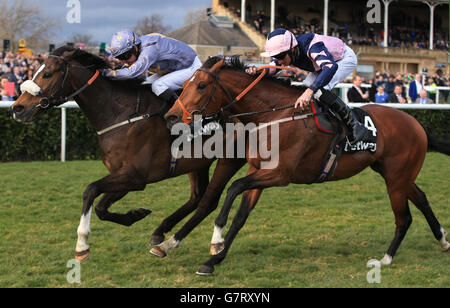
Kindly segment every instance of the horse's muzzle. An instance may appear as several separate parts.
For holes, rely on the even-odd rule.
[[[11,110],[13,117],[14,120],[22,123],[31,122],[33,115],[33,114],[32,110],[27,112],[27,111],[24,105],[20,104],[13,104],[15,105],[11,106]]]
[[[174,125],[178,123],[179,123],[180,119],[179,116],[178,116],[174,114],[168,114],[164,117],[166,121],[168,129],[171,130]]]

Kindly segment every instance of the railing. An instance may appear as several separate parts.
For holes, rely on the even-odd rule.
[[[66,122],[66,108],[79,108],[75,101],[71,101],[57,107],[61,109],[61,161],[64,162],[66,161],[66,131],[67,127]],[[390,107],[398,109],[411,109],[446,110],[450,110],[450,104],[401,104],[387,103],[381,105]],[[334,88],[338,88],[342,89],[342,94],[343,98],[347,103],[347,93],[348,89],[352,87],[352,84],[345,84],[341,83]],[[0,108],[10,108],[14,101],[0,101]],[[436,97],[440,96],[439,95],[439,90],[450,90],[450,87],[437,87],[437,92]],[[369,103],[349,103],[350,107],[351,106],[359,107]],[[371,86],[367,84],[364,84],[361,86],[367,88]],[[295,84],[302,84],[300,83],[292,83]],[[425,87],[428,91],[427,87]]]

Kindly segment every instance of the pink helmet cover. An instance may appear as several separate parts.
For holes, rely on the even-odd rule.
[[[270,57],[281,53],[287,51],[292,48],[298,45],[296,37],[290,31],[283,29],[276,29],[270,34],[266,42],[265,47],[265,52],[261,53],[261,57]]]

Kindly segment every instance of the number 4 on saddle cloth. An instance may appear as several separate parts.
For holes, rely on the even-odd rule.
[[[354,112],[356,119],[365,125],[369,132],[364,138],[364,139],[352,146],[350,144],[346,135],[346,130],[336,115],[325,106],[314,100],[311,106],[311,108],[314,114],[314,118],[317,128],[322,132],[335,135],[325,158],[322,171],[316,183],[324,182],[328,177],[332,175],[337,165],[337,161],[342,153],[347,154],[351,154],[360,151],[368,151],[372,153],[376,153],[377,141],[377,129],[372,119],[368,113],[362,109],[358,108],[353,108],[352,111]]]

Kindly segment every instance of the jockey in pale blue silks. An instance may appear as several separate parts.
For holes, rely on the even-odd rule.
[[[127,30],[117,32],[113,35],[110,47],[111,56],[121,61],[126,67],[117,70],[107,69],[101,72],[103,75],[112,79],[120,80],[136,78],[147,73],[149,71],[154,73],[144,81],[144,84],[152,84],[152,90],[156,95],[165,100],[171,105],[174,103],[177,98],[175,91],[181,89],[184,82],[189,79],[202,64],[195,51],[185,43],[159,34],[150,34],[139,37],[134,33]]]

